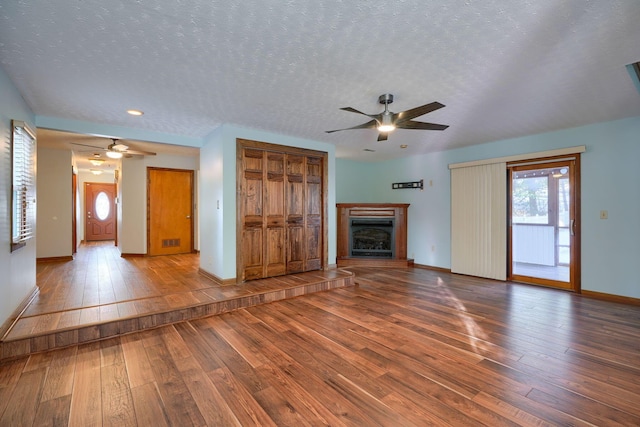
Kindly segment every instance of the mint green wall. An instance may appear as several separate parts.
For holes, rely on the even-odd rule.
[[[203,270],[220,278],[226,278],[235,277],[235,248],[225,249],[225,243],[229,238],[226,234],[232,234],[235,240],[235,219],[227,217],[234,214],[228,212],[226,220],[227,226],[225,228],[225,186],[227,194],[230,190],[228,181],[232,179],[235,183],[235,171],[230,176],[230,167],[225,167],[225,153],[228,159],[232,154],[231,161],[235,163],[235,153],[231,153],[231,149],[224,150],[223,133],[221,126],[207,137],[204,145],[200,151],[200,164],[199,209],[201,213],[199,217],[200,225],[200,266]],[[232,220],[233,226],[227,225]],[[229,257],[233,254],[233,262]]]
[[[636,167],[640,156],[640,117],[518,138],[510,139],[459,149],[377,163],[362,163],[339,159],[337,177],[353,178],[353,170],[368,178],[358,181],[359,186],[337,184],[337,199],[341,202],[359,201],[362,194],[373,195],[366,201],[411,203],[408,214],[409,225],[408,252],[418,264],[450,268],[450,181],[448,164],[583,145],[587,147],[581,158],[582,266],[582,289],[636,298],[640,298],[640,277],[635,270],[635,264],[640,258],[640,228],[637,224],[640,213],[640,169]],[[390,190],[391,182],[415,181],[425,179],[425,190]],[[608,210],[609,220],[599,220],[600,210]]]
[[[328,153],[328,190],[328,210],[327,214],[328,230],[328,264],[336,264],[336,233],[335,146],[329,144],[230,125],[223,125],[206,138],[200,155],[201,185],[200,197],[202,208],[216,213],[201,217],[201,267],[206,271],[222,279],[236,278],[236,140],[237,138],[322,151]],[[220,209],[216,209],[219,201]]]
[[[0,157],[0,270],[1,274],[0,285],[0,326],[6,322],[18,306],[35,288],[36,266],[36,238],[27,242],[26,246],[21,248],[14,252],[10,252],[11,233],[10,229],[11,205],[11,167],[10,144],[12,131],[11,126],[11,119],[24,121],[35,131],[35,118],[32,112],[2,68],[0,68],[0,142],[2,153]]]
[[[368,185],[375,176],[375,169],[371,167],[371,163],[354,161],[341,159],[336,159],[336,191],[337,203],[353,203],[357,202],[364,203],[371,203],[377,201],[378,191],[377,187]]]
[[[73,203],[72,196],[72,156],[70,151],[57,150],[53,149],[38,147],[37,152],[38,159],[46,159],[46,161],[40,161],[37,166],[37,188],[38,200],[36,212],[37,233],[36,238],[36,258],[71,257],[73,251],[71,239],[72,234],[73,214],[71,207]]]

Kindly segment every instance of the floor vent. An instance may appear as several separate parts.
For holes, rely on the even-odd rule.
[[[179,247],[180,245],[180,239],[163,239],[162,242],[162,246],[163,248],[174,247]]]

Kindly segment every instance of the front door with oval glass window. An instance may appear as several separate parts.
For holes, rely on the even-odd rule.
[[[85,183],[85,241],[115,240],[116,236],[115,184],[101,183]]]

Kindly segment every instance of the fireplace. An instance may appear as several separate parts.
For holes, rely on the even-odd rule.
[[[352,257],[367,257],[390,258],[394,257],[395,242],[394,229],[394,219],[372,218],[358,218],[350,220],[349,235],[349,245],[350,249],[349,254]]]
[[[404,267],[414,266],[413,259],[407,258],[407,209],[410,204],[380,203],[338,203],[337,208],[337,255],[336,259],[338,267],[347,266]]]

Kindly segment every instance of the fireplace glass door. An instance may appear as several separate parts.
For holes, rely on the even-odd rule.
[[[356,219],[352,219],[350,223],[349,244],[351,257],[367,257],[390,258],[394,258],[394,244],[395,240],[394,235],[394,219],[360,218]]]

